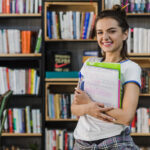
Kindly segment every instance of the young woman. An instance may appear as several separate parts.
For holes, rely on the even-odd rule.
[[[81,90],[77,87],[75,91],[74,101],[71,107],[72,113],[77,116],[80,116],[76,127],[74,133],[75,141],[74,150],[93,150],[97,149],[110,150],[137,150],[139,149],[134,143],[130,135],[130,131],[129,127],[132,120],[135,114],[138,102],[139,95],[140,91],[141,79],[141,68],[136,63],[132,61],[127,58],[127,48],[126,41],[128,37],[128,32],[129,26],[126,20],[126,15],[125,10],[120,7],[119,5],[115,5],[111,10],[106,10],[102,11],[97,19],[96,24],[96,31],[97,39],[98,43],[102,50],[103,54],[103,58],[91,58],[87,61],[94,62],[98,62],[121,63],[121,76],[122,92],[123,96],[122,101],[122,108],[105,107],[104,104],[93,101],[88,95],[88,94]],[[82,77],[86,76],[85,72],[87,68],[85,62],[81,70]]]

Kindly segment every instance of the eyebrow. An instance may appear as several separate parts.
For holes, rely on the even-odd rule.
[[[107,29],[107,31],[112,30],[117,28],[114,27],[110,27],[112,28]],[[102,31],[102,29],[97,29],[99,30],[95,30],[98,31]]]

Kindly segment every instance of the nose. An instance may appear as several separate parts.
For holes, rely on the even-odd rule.
[[[103,38],[102,36],[103,40],[108,40],[109,38],[109,37],[108,33],[104,32],[103,34]]]

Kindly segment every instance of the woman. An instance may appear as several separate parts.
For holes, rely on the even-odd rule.
[[[122,101],[122,108],[118,108],[106,107],[102,103],[94,102],[88,95],[88,94],[81,90],[77,87],[75,91],[75,96],[71,108],[72,113],[77,116],[80,116],[77,126],[74,132],[75,141],[74,150],[90,150],[94,149],[117,150],[135,150],[139,149],[134,143],[130,135],[129,126],[135,114],[138,102],[139,95],[140,91],[141,82],[140,78],[141,74],[141,68],[135,63],[127,58],[127,48],[126,41],[128,37],[128,32],[129,26],[126,20],[126,15],[125,10],[120,7],[119,5],[115,5],[111,10],[106,10],[102,11],[97,19],[96,24],[96,32],[98,44],[101,48],[103,53],[103,58],[91,58],[87,61],[94,62],[100,62],[121,63],[121,80],[123,96]],[[85,72],[86,68],[86,64],[85,62],[81,70],[82,77],[86,76]]]

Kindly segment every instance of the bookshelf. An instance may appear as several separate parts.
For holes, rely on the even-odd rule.
[[[30,106],[32,110],[33,109],[39,109],[42,113],[42,84],[43,80],[42,75],[42,51],[39,53],[34,53],[34,51],[33,51],[29,53],[22,53],[22,47],[21,43],[27,39],[23,40],[22,40],[20,35],[20,39],[16,39],[20,45],[20,53],[6,53],[0,52],[0,67],[6,67],[10,69],[11,70],[16,70],[18,71],[22,69],[23,71],[28,70],[32,68],[33,69],[37,71],[37,74],[40,79],[39,82],[39,89],[37,93],[27,93],[27,90],[26,92],[21,94],[19,93],[13,94],[7,106],[8,112],[10,108],[13,111],[14,108],[21,109],[25,113],[24,109],[26,106]],[[41,25],[41,18],[42,14],[39,12],[37,13],[0,13],[0,32],[3,30],[13,30],[15,29],[21,32],[22,30],[27,31],[27,30],[37,32],[34,34],[36,34],[33,38],[33,45],[30,44],[30,49],[32,46],[34,50],[35,49],[38,33],[42,26]],[[9,147],[9,149],[12,145],[14,146],[18,146],[22,148],[30,148],[30,145],[33,144],[38,143],[38,145],[39,149],[43,149],[41,148],[42,134],[42,128],[40,133],[27,133],[25,130],[24,133],[18,133],[21,131],[14,133],[15,132],[14,130],[11,134],[9,131],[3,130],[2,135],[1,143],[0,145],[0,149],[4,146]],[[23,78],[25,74],[22,76],[22,80],[18,77],[19,75],[16,77],[16,84],[23,83],[23,79],[27,81],[28,79]],[[24,86],[20,84],[20,88]],[[40,114],[40,119],[42,118]],[[15,39],[15,36],[12,37]],[[18,81],[20,80],[21,82]]]
[[[82,54],[84,50],[88,48],[89,50],[97,49],[97,45],[95,36],[89,39],[82,39],[81,36],[77,39],[78,38],[68,38],[66,35],[66,38],[60,37],[60,36],[55,39],[54,37],[50,38],[47,31],[48,29],[48,23],[47,12],[50,11],[55,11],[57,15],[61,12],[84,12],[94,12],[95,15],[97,15],[99,10],[98,5],[99,7],[99,0],[98,2],[97,0],[92,2],[88,1],[48,1],[50,2],[45,1],[43,6],[44,8],[44,15],[42,18],[44,19],[44,23],[43,27],[44,27],[43,37],[45,53],[43,55],[45,59],[45,71],[52,71],[48,64],[50,63],[49,60],[51,56],[52,52],[60,52],[67,51],[71,52],[72,56],[71,67],[71,71],[79,71],[82,65]],[[78,78],[73,78],[69,77],[71,78],[45,78],[45,92],[44,109],[45,107],[44,118],[45,122],[43,126],[46,130],[43,134],[44,139],[44,143],[43,143],[45,150],[48,150],[47,145],[48,144],[45,144],[46,138],[49,132],[53,129],[61,129],[61,130],[65,129],[70,132],[71,131],[72,132],[77,122],[77,118],[66,118],[62,119],[61,117],[56,119],[49,116],[49,111],[48,94],[62,94],[66,93],[69,94],[73,94],[74,92],[74,88],[77,86]]]

